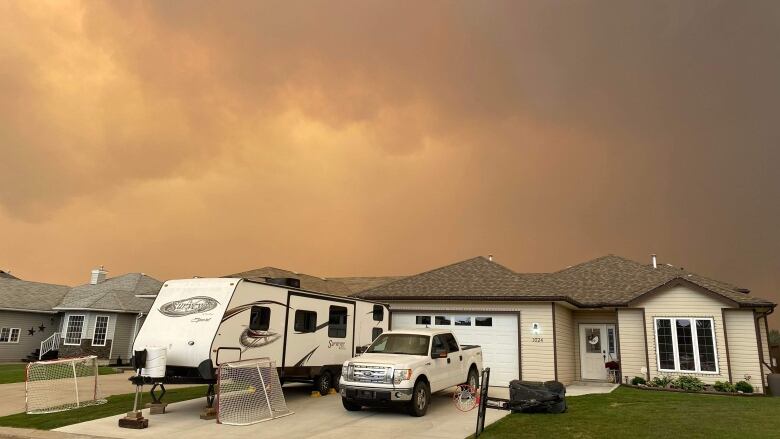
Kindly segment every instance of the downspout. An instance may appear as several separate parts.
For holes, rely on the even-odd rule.
[[[132,339],[129,347],[130,353],[130,357],[128,357],[128,360],[134,356],[133,348],[136,337],[139,330],[139,323],[140,319],[144,316],[144,312],[139,312],[136,317],[135,319]]]

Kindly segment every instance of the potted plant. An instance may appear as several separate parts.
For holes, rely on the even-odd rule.
[[[608,372],[608,376],[611,382],[616,383],[620,383],[620,375],[619,377],[620,364],[618,361],[612,360],[605,363],[605,367]]]

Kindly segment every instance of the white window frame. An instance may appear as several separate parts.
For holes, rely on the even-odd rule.
[[[109,326],[110,322],[110,315],[97,315],[95,319],[95,323],[93,327],[93,332],[91,342],[93,346],[106,346],[108,331]],[[98,320],[103,317],[107,318],[106,319],[106,324],[104,338],[102,344],[95,344],[95,338],[97,327]]]
[[[2,327],[4,328],[0,328],[0,331],[7,329],[8,331],[8,341],[1,341],[0,344],[18,344],[20,340],[21,330],[20,328],[6,327]],[[14,342],[13,337],[14,331],[16,334],[16,339]]]
[[[720,374],[716,332],[713,318],[709,317],[654,317],[654,331],[656,355],[656,364],[658,372],[677,373],[689,373],[713,375],[718,375]],[[679,353],[677,335],[677,320],[687,320],[691,321],[691,331],[693,344],[694,356],[695,370],[680,370]],[[701,371],[700,357],[696,324],[697,320],[709,321],[712,334],[713,347],[713,351],[715,359],[715,371]],[[660,352],[658,334],[658,320],[670,320],[671,326],[675,369],[662,369],[660,363]]]
[[[64,328],[62,340],[64,345],[80,346],[84,333],[84,329],[87,322],[86,315],[73,314],[68,316],[68,318],[65,323],[65,328]],[[82,325],[78,343],[68,343],[68,337],[69,327],[70,321],[73,317],[82,317]]]

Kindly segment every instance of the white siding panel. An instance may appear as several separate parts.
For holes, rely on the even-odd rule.
[[[567,385],[575,381],[576,359],[575,353],[576,337],[576,332],[574,324],[574,313],[568,308],[556,303],[555,318],[557,363],[558,369],[558,381]]]
[[[552,306],[549,302],[523,304],[523,309],[521,313],[522,379],[529,381],[546,381],[555,379],[554,363]],[[532,323],[539,323],[541,327],[541,334],[532,334]]]
[[[637,376],[647,378],[647,374],[642,372],[642,369],[646,367],[646,351],[647,347],[645,339],[645,333],[643,323],[643,310],[639,309],[620,309],[617,311],[618,323],[619,351],[621,363],[621,373],[630,379]]]
[[[734,382],[740,381],[750,377],[750,382],[754,385],[761,382],[760,376],[761,372],[758,351],[758,344],[755,327],[754,314],[752,310],[726,310],[724,314],[728,339],[729,353],[732,377]]]

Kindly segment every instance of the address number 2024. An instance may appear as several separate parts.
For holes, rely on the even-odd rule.
[[[537,343],[542,343],[544,339],[541,337],[533,337],[532,340],[532,342]]]

